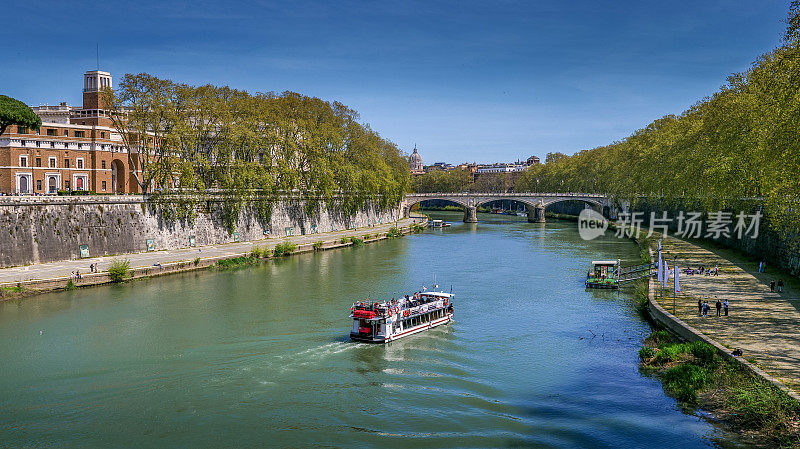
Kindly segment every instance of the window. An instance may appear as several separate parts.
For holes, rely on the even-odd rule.
[[[64,186],[65,190],[70,190],[70,182],[69,180],[65,180],[64,182]]]
[[[85,131],[75,131],[74,133],[74,137],[79,138],[84,138],[85,136]]]
[[[70,166],[69,159],[64,159],[64,168],[69,168]]]
[[[55,148],[55,142],[50,142],[50,144],[51,148]]]
[[[20,156],[19,161],[19,166],[22,167],[27,167],[28,165],[28,157],[26,156]]]
[[[78,143],[77,147],[79,148],[77,149],[83,149],[83,145],[82,143]]]
[[[102,161],[101,162],[101,167],[102,169],[106,169],[106,161],[104,160]]]
[[[56,129],[48,128],[46,131],[46,135],[49,136],[56,136]]]
[[[64,130],[64,136],[68,137],[69,135],[69,134],[68,130]]]
[[[105,138],[105,132],[101,132],[101,138]]]
[[[56,157],[49,157],[48,162],[49,169],[50,168],[57,168],[57,161]]]
[[[106,191],[106,181],[102,181],[102,190],[105,191]]]
[[[20,134],[26,134],[27,132],[27,128],[23,126],[17,126],[17,133]]]
[[[40,145],[40,141],[35,141],[36,143],[36,147],[39,147]]]
[[[38,157],[36,159],[36,167],[41,167],[41,159],[42,158]]]
[[[81,169],[83,169],[83,158],[76,158],[76,168]]]
[[[42,180],[37,180],[36,183],[36,190],[41,190],[42,188]]]

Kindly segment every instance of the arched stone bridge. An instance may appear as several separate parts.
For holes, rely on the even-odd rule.
[[[611,205],[607,196],[600,194],[568,193],[412,193],[405,196],[400,206],[403,217],[408,217],[412,206],[425,200],[443,200],[455,203],[464,208],[464,222],[477,222],[477,206],[494,201],[505,200],[515,201],[526,205],[528,212],[528,222],[545,222],[545,207],[551,204],[564,201],[583,201],[598,212],[605,213]]]

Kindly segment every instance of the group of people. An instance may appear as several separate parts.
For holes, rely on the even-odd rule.
[[[71,274],[70,278],[74,280],[78,280],[83,278],[82,277],[80,270],[76,270],[71,272]],[[90,273],[94,273],[98,272],[98,269],[97,264],[90,264]]]
[[[783,279],[779,279],[776,284],[776,280],[771,280],[770,284],[770,291],[775,293],[776,289],[776,285],[778,293],[782,293],[784,285]]]
[[[697,269],[687,268],[683,271],[688,275],[692,275],[697,274],[701,275],[705,274],[707,276],[718,276],[719,272],[719,268],[720,267],[716,266],[712,269],[707,269],[701,265]]]
[[[721,301],[717,298],[715,303],[716,313],[717,318],[721,316],[723,309],[724,311],[724,316],[728,316],[729,310],[729,303],[727,299]],[[707,300],[698,299],[698,312],[701,317],[707,317],[709,312],[710,306]]]

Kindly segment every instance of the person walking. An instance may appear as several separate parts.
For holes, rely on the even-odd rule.
[[[719,317],[721,316],[721,312],[722,304],[718,298],[715,305],[717,313],[717,317]]]
[[[709,305],[707,301],[706,300],[703,304],[703,316],[704,318],[707,317],[709,308]]]
[[[783,288],[784,284],[782,279],[779,279],[777,283],[778,291],[778,293],[782,293]]]
[[[703,316],[702,315],[703,304],[701,299],[698,299],[698,312],[699,316]]]
[[[770,287],[770,292],[775,292],[775,280],[772,280],[769,285]]]
[[[727,299],[725,299],[723,303],[724,311],[724,316],[728,316],[729,307],[729,303]]]

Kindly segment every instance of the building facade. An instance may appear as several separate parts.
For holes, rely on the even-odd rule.
[[[131,171],[137,168],[132,166],[119,134],[114,128],[102,101],[101,88],[112,88],[112,78],[109,72],[97,71],[88,71],[84,74],[83,107],[72,107],[64,103],[54,106],[31,107],[42,120],[42,126],[37,130],[11,125],[0,137],[0,194],[35,195],[56,194],[60,191],[91,191],[101,194],[117,194],[140,193],[139,185]]]
[[[409,157],[410,168],[412,175],[419,175],[425,173],[424,167],[422,159],[417,150],[416,145],[415,146],[412,153]]]

